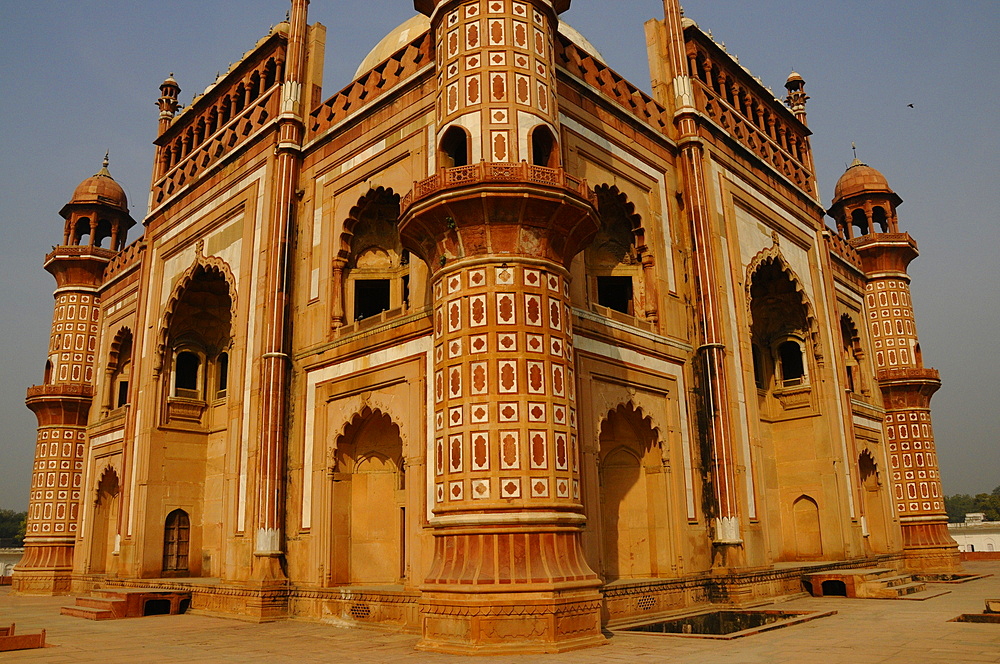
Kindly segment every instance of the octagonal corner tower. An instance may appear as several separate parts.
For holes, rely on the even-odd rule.
[[[434,323],[434,559],[421,598],[422,649],[466,653],[555,652],[601,643],[599,579],[584,560],[579,535],[585,520],[580,493],[568,264],[599,230],[593,191],[560,168],[553,46],[558,15],[570,2],[504,0],[416,2],[416,8],[430,15],[437,52],[437,173],[416,185],[403,202],[400,230],[405,245],[431,265]]]

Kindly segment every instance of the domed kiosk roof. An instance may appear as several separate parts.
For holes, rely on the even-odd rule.
[[[836,183],[834,195],[834,202],[857,195],[871,193],[894,194],[885,177],[881,172],[855,158],[849,167]]]
[[[128,212],[128,206],[127,197],[123,189],[112,177],[107,168],[109,162],[106,156],[101,169],[94,175],[84,180],[76,187],[70,200],[66,207],[78,205],[101,205],[111,207],[126,213]]]
[[[398,26],[385,36],[367,55],[362,61],[354,75],[356,79],[386,60],[419,36],[431,28],[430,18],[422,14],[417,14]],[[596,48],[576,29],[561,20],[558,31],[579,47],[604,63],[606,61]]]

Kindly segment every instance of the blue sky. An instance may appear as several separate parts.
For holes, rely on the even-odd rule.
[[[1000,354],[992,347],[1000,329],[1000,228],[997,217],[998,137],[994,79],[1000,62],[995,34],[1000,27],[1000,2],[986,0],[943,3],[926,0],[811,2],[772,0],[687,0],[685,12],[776,92],[793,67],[806,78],[814,153],[824,204],[829,204],[834,184],[851,158],[850,144],[856,142],[860,158],[883,172],[906,203],[900,208],[900,226],[916,238],[922,254],[911,266],[916,317],[926,364],[940,369],[945,386],[933,399],[933,415],[945,493],[983,492],[1000,485],[1000,426],[992,417],[1000,411]],[[80,181],[98,170],[105,151],[111,150],[111,172],[128,192],[134,218],[144,217],[156,129],[158,84],[174,71],[186,103],[284,17],[288,4],[282,0],[175,0],[149,3],[130,0],[0,0],[0,57],[0,226],[7,237],[0,247],[0,508],[25,508],[34,446],[34,417],[23,405],[25,388],[41,381],[51,318],[53,281],[42,268],[42,257],[61,239],[60,209]],[[414,14],[410,0],[312,0],[309,19],[328,26],[324,98],[346,85],[365,54],[393,27]],[[661,0],[576,1],[563,17],[591,40],[613,68],[644,90],[650,90],[642,22],[662,15]]]

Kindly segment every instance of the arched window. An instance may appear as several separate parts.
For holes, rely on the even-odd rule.
[[[129,402],[129,387],[131,360],[133,344],[131,331],[125,328],[117,334],[112,344],[108,362],[109,380],[107,396],[108,396],[108,408],[115,409],[124,406]]]
[[[86,217],[81,217],[75,222],[71,244],[81,246],[88,244],[91,232],[91,220]]]
[[[45,366],[44,375],[44,379],[43,384],[48,385],[52,383],[52,372],[53,366],[51,360],[47,360]]]
[[[759,348],[760,363],[764,370],[764,389],[793,387],[808,384],[808,370],[806,350],[810,336],[810,317],[808,305],[797,281],[780,257],[767,258],[756,268],[750,278],[751,343]],[[767,381],[767,369],[773,372],[774,380]]]
[[[847,389],[853,393],[867,393],[864,383],[861,366],[864,355],[856,325],[848,314],[842,314],[841,319],[841,331],[843,347],[843,359],[846,370],[847,384]]]
[[[552,168],[556,168],[559,162],[557,145],[556,140],[551,131],[546,125],[539,125],[532,130],[531,135],[531,148],[532,164]]]
[[[751,345],[754,378],[757,389],[764,390],[767,388],[767,379],[765,362],[763,354],[759,346],[755,343]]]
[[[175,396],[196,399],[200,398],[199,382],[201,361],[199,356],[191,351],[182,351],[176,354],[174,377]]]
[[[216,386],[217,398],[221,398],[225,396],[228,386],[229,356],[227,352],[219,353],[216,362]]]
[[[399,197],[392,190],[379,187],[361,198],[345,222],[341,243],[340,259],[344,261],[343,287],[344,299],[344,312],[335,312],[335,318],[343,314],[346,324],[373,318],[387,311],[402,312],[409,307],[409,280],[410,268],[409,253],[403,250],[397,226],[399,214]]]
[[[887,216],[884,208],[880,206],[875,206],[872,211],[872,221],[874,226],[878,228],[880,233],[887,233],[889,230]]]
[[[648,308],[639,303],[645,302],[643,271],[640,255],[640,246],[641,221],[635,211],[633,203],[614,186],[601,185],[595,188],[601,224],[600,229],[594,239],[584,253],[591,303],[626,315],[643,318]]]
[[[798,342],[794,340],[788,340],[781,343],[778,347],[778,353],[781,369],[782,385],[785,387],[796,386],[805,383],[805,372],[802,349]]]
[[[451,126],[444,134],[441,140],[439,155],[440,166],[445,169],[469,165],[469,134],[462,128],[458,126]]]
[[[864,210],[860,209],[855,209],[852,213],[851,217],[853,226],[859,229],[859,235],[866,235],[870,233],[870,230],[867,216]]]

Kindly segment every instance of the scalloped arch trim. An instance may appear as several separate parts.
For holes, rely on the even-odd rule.
[[[745,282],[746,312],[749,326],[753,326],[752,300],[751,291],[754,279],[759,271],[769,263],[776,263],[792,283],[806,310],[806,319],[810,331],[814,333],[818,332],[818,323],[813,306],[803,287],[802,282],[781,252],[779,245],[775,243],[759,252],[752,258],[747,267]]]
[[[371,189],[359,199],[357,204],[351,208],[343,225],[340,237],[340,246],[338,258],[346,261],[350,258],[351,250],[351,243],[354,236],[354,230],[367,210],[382,197],[389,197],[394,199],[397,206],[400,201],[400,196],[394,192],[392,188],[379,187]]]

